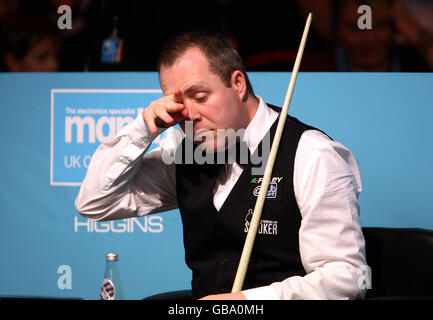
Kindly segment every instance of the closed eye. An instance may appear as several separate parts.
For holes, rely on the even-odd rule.
[[[208,97],[208,94],[205,92],[199,92],[194,95],[194,99],[198,102],[201,103],[206,101]]]

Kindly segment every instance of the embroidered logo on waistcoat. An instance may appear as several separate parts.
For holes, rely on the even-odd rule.
[[[279,200],[281,200],[281,192],[277,191],[282,188],[280,184],[282,184],[283,177],[273,177],[270,182],[266,196],[266,199]],[[257,196],[258,197],[263,179],[263,177],[255,177],[250,180],[250,190],[248,194],[248,200],[255,200]]]
[[[278,233],[278,221],[274,220],[268,220],[260,219],[260,224],[257,231],[258,234],[269,235],[277,235]],[[245,217],[245,223],[244,232],[247,233],[249,229],[250,224],[253,212],[253,209],[248,209],[248,213]]]

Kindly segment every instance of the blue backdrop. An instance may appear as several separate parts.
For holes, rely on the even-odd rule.
[[[185,267],[180,218],[177,210],[142,218],[98,223],[91,222],[78,215],[74,206],[74,201],[91,155],[99,142],[108,139],[133,118],[154,99],[161,96],[157,73],[82,73],[24,74],[0,74],[1,141],[0,174],[0,254],[0,296],[24,295],[28,296],[98,298],[105,266],[105,253],[117,251],[123,290],[127,299],[139,299],[159,292],[189,288],[191,272]],[[307,123],[320,128],[352,150],[359,164],[363,182],[363,190],[360,196],[362,226],[415,227],[433,229],[433,125],[433,105],[432,74],[374,73],[299,73],[289,113]],[[291,73],[250,73],[251,80],[257,94],[271,104],[282,105]]]

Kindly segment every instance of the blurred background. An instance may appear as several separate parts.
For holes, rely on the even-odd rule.
[[[315,13],[300,71],[387,72],[433,72],[433,0],[295,0],[291,1],[269,0],[256,4],[250,1],[220,0],[184,1],[54,0],[0,0],[0,71],[7,72],[104,71],[154,71],[159,49],[170,38],[185,31],[198,30],[218,31],[227,35],[244,60],[248,71],[288,71],[292,68],[308,12]],[[60,5],[68,5],[72,10],[72,29],[59,29],[57,22],[62,14],[57,12]],[[363,14],[357,11],[361,5],[370,5],[372,16],[372,28],[360,30],[357,22]]]

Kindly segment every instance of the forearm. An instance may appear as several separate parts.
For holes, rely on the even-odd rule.
[[[268,286],[243,291],[246,299],[251,300],[337,300],[358,299],[363,298],[366,291],[366,285],[362,283],[364,275],[356,268],[350,264],[335,262],[319,268],[303,277],[299,276],[290,277],[280,282],[276,282]]]
[[[299,232],[299,250],[303,266],[307,274],[303,277],[299,276],[291,277],[264,287],[243,291],[247,299],[354,299],[363,297],[366,285],[362,280],[368,280],[367,276],[362,273],[367,269],[365,255],[365,243],[359,218],[359,206],[357,197],[362,188],[359,171],[354,157],[350,151],[342,145],[331,140],[317,131],[307,131],[301,138],[298,147],[295,161],[294,180],[294,189],[298,206],[302,216],[301,226]]]
[[[158,201],[154,201],[151,197],[145,197],[142,192],[137,186],[136,180],[138,174],[141,169],[143,156],[150,146],[155,137],[159,134],[151,135],[149,131],[141,118],[137,117],[134,121],[120,131],[118,135],[110,142],[100,145],[95,152],[89,165],[87,173],[76,199],[76,207],[79,213],[87,218],[97,220],[110,220],[137,216],[139,205],[147,206],[149,212],[159,206]],[[146,174],[140,173],[140,179],[147,179]],[[159,169],[151,168],[154,170],[165,170],[161,165]]]
[[[188,113],[181,101],[180,90],[169,96],[164,96],[152,102],[134,121],[123,128],[113,140],[100,146],[95,153],[90,163],[87,174],[83,182],[78,196],[76,200],[76,207],[79,213],[90,219],[99,220],[111,220],[144,215],[176,208],[175,169],[175,164],[166,165],[163,159],[163,150],[159,147],[144,156],[154,139],[167,128],[172,127],[186,119]],[[181,135],[174,134],[170,141],[175,143],[169,144],[172,150],[167,150],[169,155],[174,151]]]

